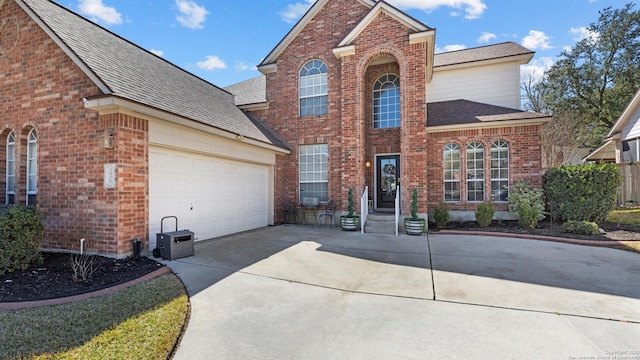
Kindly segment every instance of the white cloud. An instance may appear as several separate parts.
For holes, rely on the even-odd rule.
[[[478,18],[487,10],[487,6],[483,0],[389,0],[389,3],[402,9],[420,9],[429,12],[441,7],[446,6],[458,9],[463,9],[466,15],[465,16],[466,19],[474,19]],[[460,14],[456,11],[450,13],[453,16],[457,16]]]
[[[201,69],[212,71],[218,69],[224,69],[227,67],[224,61],[218,57],[213,55],[208,55],[210,56],[206,56],[206,60],[197,62],[197,66]]]
[[[175,18],[184,26],[191,29],[203,29],[203,24],[206,20],[206,17],[209,13],[204,6],[200,6],[193,1],[189,0],[175,0],[175,2],[178,7],[179,14]]]
[[[549,37],[543,32],[535,30],[530,30],[529,35],[522,39],[522,45],[527,48],[534,50],[539,49],[545,50],[547,49],[551,49],[552,47],[549,42]]]
[[[239,62],[236,62],[235,67],[236,72],[241,72],[249,70],[254,70],[258,68],[254,65],[249,64],[241,61],[237,61]]]
[[[117,11],[114,7],[106,6],[102,3],[102,0],[79,0],[78,7],[81,13],[90,17],[94,20],[100,21],[108,25],[117,25],[122,23],[122,16]]]
[[[294,23],[304,15],[309,9],[313,4],[316,0],[305,0],[304,2],[300,2],[292,4],[289,4],[285,10],[279,13],[282,20],[288,23]]]
[[[436,47],[435,52],[436,53],[440,53],[454,51],[466,49],[466,46],[461,44],[449,44],[451,45],[447,45],[442,48]]]
[[[161,57],[165,54],[164,53],[162,50],[157,50],[152,48],[152,49],[148,50],[152,53],[160,57]]]
[[[587,28],[585,27],[582,27],[578,28],[571,28],[570,30],[570,34],[574,35],[574,40],[577,42],[581,41],[585,39],[589,39],[593,43],[597,42],[600,36],[600,34],[596,32],[591,31]]]
[[[478,39],[478,43],[487,43],[497,38],[497,37],[495,34],[487,32],[483,32],[479,38]]]
[[[539,81],[547,70],[554,64],[553,58],[549,57],[543,57],[534,59],[528,64],[521,66],[521,81],[527,81],[531,76],[535,82]]]

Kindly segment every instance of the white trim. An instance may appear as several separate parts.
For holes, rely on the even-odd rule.
[[[438,72],[458,69],[481,66],[489,65],[512,62],[516,62],[520,64],[527,64],[534,56],[533,52],[528,54],[525,54],[514,56],[501,57],[492,59],[481,60],[477,60],[460,63],[445,65],[438,65],[433,67],[433,72]]]
[[[262,103],[258,103],[248,104],[238,105],[238,108],[242,110],[250,111],[267,110],[269,109],[269,102],[260,102]]]
[[[264,142],[244,137],[242,134],[238,134],[217,128],[211,125],[206,124],[159,110],[124,99],[112,96],[88,100],[85,103],[85,108],[98,111],[100,115],[119,113],[126,114],[149,120],[158,119],[181,125],[225,138],[244,142],[244,143],[256,146],[282,154],[290,154],[290,151]]]
[[[266,75],[268,74],[277,72],[277,63],[273,63],[271,64],[260,65],[259,64],[258,69],[262,74]]]
[[[640,104],[640,89],[635,95],[629,104],[625,109],[616,122],[612,128],[606,138],[611,138],[615,134],[622,131],[621,127],[631,120],[632,110],[634,108]]]
[[[347,46],[336,48],[334,48],[333,51],[334,55],[339,59],[343,57],[354,55],[356,53],[356,49],[355,45],[349,45],[351,46]]]
[[[421,32],[417,33],[411,34],[409,36],[409,44],[425,43],[434,38],[436,33],[435,30],[429,30]]]
[[[42,20],[30,7],[20,0],[16,0],[16,3],[31,17],[33,21],[41,27],[45,32],[63,51],[92,81],[104,94],[111,94],[113,93],[109,87],[88,67],[66,43],[47,25]]]
[[[547,117],[543,118],[526,119],[512,120],[498,121],[475,123],[451,125],[435,126],[427,127],[427,133],[435,133],[440,132],[464,130],[478,128],[495,128],[508,126],[512,127],[516,126],[537,125],[541,125],[546,123],[550,121],[552,117]]]

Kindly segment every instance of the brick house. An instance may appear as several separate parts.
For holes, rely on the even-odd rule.
[[[237,96],[236,104],[265,121],[291,148],[291,155],[277,156],[276,173],[276,207],[290,200],[298,202],[307,197],[317,198],[321,201],[336,200],[344,206],[348,190],[353,189],[358,196],[368,187],[371,202],[377,212],[392,209],[397,186],[410,191],[401,191],[401,210],[405,215],[409,212],[411,190],[418,189],[420,212],[425,213],[441,202],[447,203],[453,217],[471,219],[478,204],[492,199],[499,211],[506,212],[509,186],[517,180],[524,180],[537,187],[541,186],[541,126],[549,120],[547,116],[520,110],[520,66],[530,61],[534,53],[513,42],[438,54],[433,53],[436,31],[383,1],[361,0],[318,0],[304,16],[264,59],[258,68],[264,75],[226,88]]]
[[[153,248],[163,216],[178,216],[180,229],[188,228],[201,240],[273,224],[273,183],[276,154],[289,154],[288,148],[260,123],[235,106],[233,96],[66,9],[48,0],[0,0],[0,145],[2,160],[0,183],[3,203],[35,205],[42,213],[46,231],[44,248],[77,251],[82,237],[87,251],[123,258],[133,252],[132,239],[143,239],[146,248]],[[175,223],[166,222],[171,231]]]
[[[420,212],[425,212],[444,200],[462,216],[471,212],[480,201],[492,199],[505,211],[507,186],[520,178],[541,185],[540,128],[548,119],[542,115],[520,111],[519,68],[534,55],[514,42],[434,55],[435,31],[381,0],[319,0],[258,67],[265,75],[222,90],[49,0],[0,0],[0,146],[4,166],[0,166],[0,202],[34,205],[42,212],[46,230],[45,249],[77,251],[83,237],[87,251],[122,258],[133,253],[132,239],[141,238],[147,249],[155,248],[155,237],[164,216],[178,216],[180,228],[192,229],[199,241],[282,222],[284,201],[299,202],[305,197],[339,201],[343,210],[349,188],[360,194],[368,186],[375,210],[389,209],[398,185],[421,192]],[[402,213],[408,213],[410,191],[402,191]]]

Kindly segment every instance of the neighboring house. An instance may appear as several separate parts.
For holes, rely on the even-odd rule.
[[[608,134],[604,145],[596,149],[590,154],[584,158],[584,161],[603,162],[609,162],[617,164],[620,169],[624,179],[621,189],[620,200],[622,205],[628,206],[633,205],[637,206],[640,200],[640,92],[639,90],[616,122]]]
[[[446,202],[454,215],[471,219],[478,204],[490,200],[496,203],[498,210],[506,212],[509,187],[517,180],[524,180],[536,187],[541,187],[541,126],[549,120],[549,116],[520,110],[520,67],[531,60],[534,52],[510,42],[434,55],[436,30],[422,23],[383,1],[361,0],[317,0],[306,14],[264,59],[258,68],[264,75],[226,88],[236,95],[237,105],[261,119],[291,147],[291,155],[277,155],[276,174],[276,221],[282,220],[282,205],[289,201],[301,202],[305,197],[317,198],[322,202],[337,200],[345,210],[348,190],[353,188],[358,201],[366,186],[376,212],[393,209],[397,186],[402,185],[401,206],[403,214],[408,214],[411,190],[419,189],[419,212],[425,213],[441,202]]]
[[[5,166],[1,167],[0,186],[5,189],[0,196],[3,203],[35,205],[42,213],[46,231],[44,247],[50,249],[79,250],[79,239],[86,238],[85,250],[122,258],[132,253],[132,239],[139,238],[152,248],[163,217],[177,215],[180,229],[188,228],[201,240],[274,224],[274,167],[278,155],[289,155],[289,149],[260,123],[237,107],[232,95],[48,0],[0,0],[0,146]],[[174,223],[168,219],[164,231],[173,231]]]

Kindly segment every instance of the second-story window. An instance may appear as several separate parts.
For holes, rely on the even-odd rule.
[[[328,95],[327,78],[327,67],[321,60],[311,60],[304,65],[299,74],[299,117],[323,115],[327,114]]]
[[[373,126],[375,129],[386,128],[394,128],[400,126],[400,81],[398,76],[394,74],[385,74],[378,78],[374,84],[373,91]]]
[[[6,204],[15,204],[15,157],[16,153],[15,150],[16,146],[15,139],[15,135],[12,131],[7,137],[6,154]]]

